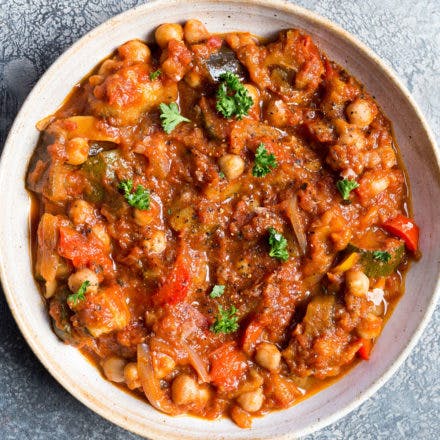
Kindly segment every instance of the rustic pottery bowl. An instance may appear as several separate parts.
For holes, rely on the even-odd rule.
[[[3,151],[0,168],[0,205],[3,209],[0,218],[0,272],[5,293],[13,314],[24,336],[34,352],[49,371],[70,393],[98,414],[129,430],[152,439],[291,439],[307,434],[337,420],[362,403],[389,379],[413,348],[431,315],[439,292],[440,236],[440,182],[439,157],[433,137],[414,101],[392,71],[370,50],[350,35],[330,22],[310,12],[280,0],[239,1],[235,0],[166,1],[161,0],[148,3],[111,19],[82,38],[63,54],[43,76],[28,97],[14,123]],[[270,36],[282,28],[297,27],[308,32],[328,56],[346,68],[364,84],[393,122],[395,132],[411,181],[415,217],[422,230],[421,240],[422,260],[412,266],[407,278],[405,294],[381,335],[370,361],[362,363],[332,386],[292,408],[276,412],[255,421],[252,430],[242,430],[226,419],[212,422],[190,417],[168,417],[104,380],[98,371],[74,348],[61,343],[51,330],[46,310],[33,279],[29,243],[29,218],[30,202],[24,184],[27,162],[39,137],[34,123],[56,110],[76,82],[88,73],[100,60],[125,41],[134,38],[151,39],[153,30],[162,22],[183,22],[189,18],[200,18],[211,32],[245,30],[261,36]]]

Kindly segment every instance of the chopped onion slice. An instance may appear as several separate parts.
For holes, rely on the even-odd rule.
[[[157,409],[169,415],[176,415],[181,413],[177,406],[173,403],[165,391],[161,388],[159,380],[155,377],[150,350],[148,344],[142,343],[137,346],[137,363],[139,376],[144,393],[151,405]]]
[[[198,374],[199,378],[202,382],[208,383],[210,380],[205,364],[201,358],[195,350],[189,346],[186,342],[182,342],[182,346],[187,353],[190,364]]]
[[[296,196],[284,201],[282,205],[283,206],[287,216],[289,219],[296,236],[300,250],[301,254],[304,255],[307,249],[307,240],[300,217],[299,216],[297,201],[297,197]]]

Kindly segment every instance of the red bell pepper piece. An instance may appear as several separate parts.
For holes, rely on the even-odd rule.
[[[75,268],[79,268],[87,266],[92,268],[99,266],[106,274],[110,274],[113,270],[113,263],[107,252],[103,248],[102,243],[96,238],[93,235],[85,236],[71,227],[65,226],[61,226],[59,229],[59,236],[58,251],[61,256],[72,261]]]
[[[415,252],[418,248],[419,232],[419,228],[414,221],[414,220],[400,214],[395,217],[386,221],[382,226],[387,231],[391,233],[404,240],[405,244],[409,250]]]
[[[255,347],[260,340],[264,329],[264,326],[260,322],[256,321],[251,321],[247,327],[244,333],[242,341],[242,348],[245,353],[250,356],[254,353]]]
[[[190,273],[188,268],[190,264],[188,252],[184,244],[183,244],[177,257],[174,266],[163,284],[155,295],[154,300],[156,304],[161,305],[167,304],[172,305],[181,302],[186,298],[190,284]]]
[[[228,392],[236,389],[243,378],[248,367],[246,361],[246,357],[242,351],[237,348],[235,342],[227,342],[210,354],[209,357],[211,364],[210,374],[211,382],[222,391]]]
[[[371,339],[363,339],[362,337],[361,342],[362,340],[362,345],[360,349],[359,349],[357,353],[361,359],[365,360],[369,360],[373,345],[373,344]]]

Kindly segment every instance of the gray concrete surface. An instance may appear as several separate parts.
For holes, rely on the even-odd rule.
[[[365,42],[394,69],[407,85],[427,117],[438,140],[440,132],[440,0],[299,0],[297,3],[333,20]],[[21,104],[33,85],[55,59],[71,44],[92,28],[114,15],[144,2],[135,0],[32,0],[0,0],[0,146],[2,146],[10,126]],[[1,292],[0,300],[0,440],[72,440],[137,439],[140,438],[115,426],[93,413],[67,393],[45,370],[30,350],[18,330]],[[421,340],[411,355],[393,378],[373,397],[356,410],[338,422],[308,437],[307,440],[342,439],[417,439],[424,440],[440,438],[440,403],[439,338],[440,310],[438,307]]]

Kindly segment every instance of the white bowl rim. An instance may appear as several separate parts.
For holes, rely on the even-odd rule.
[[[326,27],[355,46],[375,63],[377,67],[383,71],[406,99],[415,112],[432,147],[436,162],[437,169],[440,170],[440,153],[433,133],[415,100],[394,71],[369,47],[338,25],[314,12],[285,0],[247,0],[251,3],[281,11],[305,18],[321,26]],[[0,278],[9,307],[16,322],[27,343],[39,360],[54,378],[72,395],[90,409],[104,418],[127,430],[142,436],[147,434],[130,425],[130,421],[122,415],[108,411],[87,395],[65,382],[62,374],[59,370],[55,369],[44,355],[44,351],[37,343],[15,306],[13,288],[8,282],[8,275],[5,270],[3,250],[0,246]],[[23,103],[21,108],[17,115],[6,139],[0,159],[0,178],[6,172],[3,159],[5,153],[13,148],[12,140],[20,121],[20,117],[38,91],[46,76],[50,76],[69,56],[74,55],[77,50],[89,40],[100,34],[105,32],[115,24],[129,17],[137,15],[139,11],[147,11],[152,9],[169,7],[173,4],[194,4],[193,0],[153,0],[149,2],[138,6],[116,15],[94,28],[79,39],[64,52],[57,59],[40,78]],[[358,407],[375,393],[391,378],[406,359],[419,340],[431,317],[440,296],[440,278],[437,283],[424,315],[408,343],[404,349],[384,374],[346,406],[297,433],[299,438],[321,429],[337,421]],[[287,433],[276,438],[280,440],[292,440],[292,436]],[[227,3],[243,3],[243,0],[227,0]],[[208,2],[218,3],[218,0],[204,0]]]

